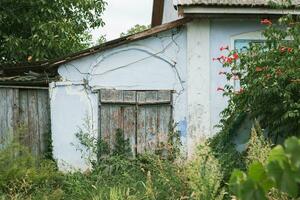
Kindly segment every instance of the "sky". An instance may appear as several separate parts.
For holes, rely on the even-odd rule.
[[[147,25],[151,24],[152,4],[153,0],[106,0],[107,4],[106,9],[104,13],[102,18],[106,24],[105,26],[92,31],[93,39],[94,43],[101,35],[105,35],[108,41],[114,39],[118,38],[121,32],[125,32],[132,27],[137,24],[143,25]]]

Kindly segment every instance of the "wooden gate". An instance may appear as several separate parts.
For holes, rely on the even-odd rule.
[[[19,139],[20,143],[30,148],[33,155],[38,156],[45,152],[48,136],[50,133],[50,116],[49,101],[48,88],[36,88],[16,87],[12,87],[0,86],[0,144],[12,138],[13,136]]]
[[[101,124],[100,133],[100,137],[109,144],[112,149],[114,147],[116,131],[118,129],[122,129],[124,133],[125,138],[129,139],[132,151],[134,155],[148,151],[154,151],[156,146],[162,142],[164,143],[168,140],[169,125],[172,119],[172,91],[131,91],[109,90],[101,90],[99,95],[100,97],[100,126]]]

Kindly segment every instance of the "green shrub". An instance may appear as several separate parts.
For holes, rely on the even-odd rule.
[[[286,140],[283,146],[279,145],[272,149],[265,165],[258,162],[255,162],[250,165],[247,171],[247,174],[239,170],[235,170],[232,175],[230,182],[230,187],[232,191],[239,199],[244,200],[262,200],[267,199],[267,194],[272,190],[276,189],[282,193],[276,196],[282,195],[284,193],[289,196],[295,198],[299,198],[300,174],[300,139],[293,137]],[[272,198],[272,194],[268,196]]]
[[[83,152],[88,152],[87,160],[91,161],[93,167],[91,171],[86,173],[79,172],[67,174],[63,185],[63,189],[70,199],[83,199],[85,198],[92,199],[179,199],[186,196],[190,193],[188,190],[186,177],[184,177],[182,168],[173,162],[178,154],[178,141],[177,137],[179,132],[174,131],[170,132],[168,144],[160,145],[160,149],[155,153],[139,155],[135,157],[132,156],[129,141],[124,138],[123,130],[118,129],[116,132],[116,139],[114,148],[110,149],[108,145],[103,141],[94,138],[90,132],[81,130],[77,135],[83,147]],[[163,154],[167,151],[167,157]]]
[[[209,200],[223,200],[225,193],[223,186],[222,188],[223,175],[219,161],[214,157],[214,154],[211,149],[207,144],[199,145],[195,159],[189,164],[186,170],[187,175],[188,179],[188,184],[192,191],[192,196],[191,194],[192,199]]]
[[[53,195],[58,199],[58,192],[52,193],[60,187],[60,183],[62,178],[61,174],[57,172],[55,163],[51,161],[38,161],[32,156],[27,148],[15,143],[11,143],[6,145],[6,147],[0,150],[0,197],[7,199],[26,199],[33,195],[33,197],[29,199],[41,199],[46,197],[50,200]]]

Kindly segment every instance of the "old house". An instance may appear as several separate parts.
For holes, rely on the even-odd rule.
[[[123,129],[125,135],[130,141],[133,153],[140,153],[153,149],[157,142],[165,140],[169,123],[174,120],[180,133],[186,155],[190,156],[201,139],[214,135],[217,131],[215,127],[219,120],[219,115],[226,105],[226,99],[216,89],[225,84],[225,78],[218,75],[222,65],[212,60],[220,55],[219,47],[227,45],[232,49],[246,47],[250,42],[264,40],[261,32],[265,27],[260,24],[261,18],[274,18],[287,13],[296,15],[300,13],[297,7],[300,1],[294,0],[291,7],[283,9],[272,8],[266,0],[180,0],[176,1],[168,0],[154,0],[152,28],[143,32],[117,39],[95,47],[55,60],[25,65],[0,66],[0,123],[0,131],[13,129],[17,122],[24,121],[30,127],[34,144],[41,140],[47,131],[52,134],[54,156],[59,162],[61,168],[65,168],[64,163],[74,167],[84,169],[86,165],[80,154],[75,147],[79,144],[76,135],[80,128],[84,129],[88,128],[89,133],[113,143],[115,130],[119,128]],[[33,115],[46,118],[47,123],[43,125],[44,119],[39,120],[31,117]],[[35,145],[36,151],[42,151],[44,145]],[[2,110],[4,105],[9,105],[6,111]],[[46,89],[47,93],[39,94]],[[45,95],[49,97],[49,104]]]

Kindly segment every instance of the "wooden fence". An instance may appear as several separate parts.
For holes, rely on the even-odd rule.
[[[0,144],[5,144],[5,142],[14,137],[22,144],[28,147],[31,151],[33,155],[38,156],[45,152],[47,147],[48,134],[50,134],[50,116],[49,101],[48,88],[42,88],[12,87],[0,86]]]

